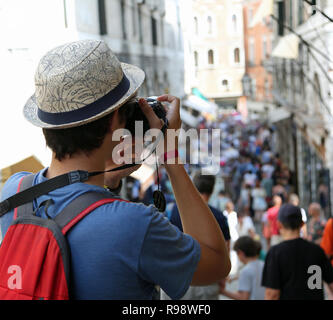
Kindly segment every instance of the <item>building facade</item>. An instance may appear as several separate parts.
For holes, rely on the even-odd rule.
[[[289,165],[297,179],[297,189],[302,204],[305,208],[311,202],[316,201],[321,203],[327,217],[331,215],[331,206],[333,195],[331,182],[333,178],[333,132],[332,128],[333,118],[333,101],[332,97],[333,91],[333,63],[333,25],[320,12],[303,1],[286,0],[275,3],[275,16],[277,20],[274,26],[274,45],[280,44],[291,34],[297,34],[297,43],[289,42],[289,48],[296,45],[298,53],[294,59],[288,59],[281,57],[272,59],[274,68],[273,93],[276,108],[271,115],[271,119],[276,125],[279,136],[279,152],[285,163]],[[329,16],[333,17],[333,0],[316,1],[316,7],[324,12]],[[286,56],[291,52],[285,52]]]
[[[156,96],[169,92],[181,98],[184,96],[184,54],[179,1],[173,0],[75,0],[75,9],[76,26],[79,39],[92,38],[104,40],[122,61],[136,65],[142,68],[146,74],[146,80],[139,93],[142,96]]]
[[[245,71],[245,59],[243,29],[243,20],[242,1],[230,0],[226,1],[218,0],[190,0],[186,12],[186,29],[184,33],[185,41],[185,62],[186,68],[185,83],[186,93],[190,94],[193,89],[198,89],[204,96],[217,104],[221,107],[226,107],[237,108],[238,99],[242,96],[242,85],[241,80]]]
[[[253,19],[257,10],[264,0],[245,0],[243,4],[244,30],[244,41],[246,68],[246,75],[250,82],[250,90],[247,96],[247,108],[249,113],[258,113],[262,115],[266,115],[272,107],[273,100],[272,93],[272,87],[273,83],[272,74],[272,70],[268,67],[267,62],[269,61],[272,50],[273,40],[273,20],[269,17],[257,24],[252,25]]]

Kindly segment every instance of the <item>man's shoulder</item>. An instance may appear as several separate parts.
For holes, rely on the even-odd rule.
[[[9,177],[5,184],[4,185],[1,191],[1,200],[4,200],[10,197],[16,193],[20,182],[23,177],[28,175],[32,173],[31,172],[27,172],[23,171],[24,172],[18,172]]]
[[[217,208],[210,205],[209,206],[209,207],[214,215],[217,217],[218,217],[224,220],[225,219],[226,219],[222,211]]]

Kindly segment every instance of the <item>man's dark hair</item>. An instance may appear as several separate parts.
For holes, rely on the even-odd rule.
[[[110,122],[114,114],[113,112],[97,120],[80,126],[62,129],[43,129],[43,133],[46,141],[46,145],[55,153],[55,158],[60,161],[64,159],[67,155],[70,157],[79,152],[84,152],[87,156],[94,150],[101,146],[107,133],[109,132]],[[126,121],[127,106],[134,98],[132,98],[124,105],[119,108],[119,116],[121,121]]]
[[[246,257],[255,257],[259,255],[262,247],[260,242],[255,240],[248,236],[242,236],[236,241],[234,245],[234,250],[237,252],[239,250],[243,252]]]
[[[201,194],[205,194],[210,195],[213,193],[215,182],[215,176],[211,175],[201,175],[200,172],[198,172],[194,175],[193,180],[193,182],[195,186]]]
[[[284,227],[285,229],[292,230],[296,230],[301,228],[303,224],[303,220],[296,216],[289,216],[289,217],[280,222]]]

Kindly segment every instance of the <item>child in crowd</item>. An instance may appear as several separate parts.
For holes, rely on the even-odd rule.
[[[232,299],[241,300],[264,300],[265,288],[261,286],[261,281],[264,264],[264,262],[259,259],[259,255],[261,250],[261,246],[260,242],[254,240],[248,236],[243,236],[238,239],[234,245],[234,249],[237,253],[239,260],[245,265],[240,272],[239,279],[238,292],[231,292],[225,289],[225,282],[221,282],[220,293],[223,295]]]

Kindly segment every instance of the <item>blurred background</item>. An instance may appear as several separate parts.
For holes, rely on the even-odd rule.
[[[22,170],[35,171],[49,164],[51,154],[45,145],[41,130],[32,126],[23,119],[22,107],[34,90],[34,72],[41,55],[55,46],[79,39],[103,39],[118,56],[120,60],[141,67],[146,73],[146,80],[138,94],[145,97],[170,93],[181,98],[182,104],[181,114],[184,128],[226,128],[223,123],[237,120],[242,128],[252,125],[265,126],[271,130],[274,144],[274,153],[290,172],[289,184],[299,196],[302,206],[307,207],[313,200],[324,202],[327,217],[331,215],[333,164],[333,87],[332,83],[333,67],[333,0],[299,0],[83,0],[0,0],[0,78],[1,98],[0,121],[1,146],[0,163],[0,181],[2,185],[12,173]],[[135,175],[145,190],[154,182],[154,168],[145,167]],[[223,190],[227,174],[223,169],[225,159],[222,154],[218,186]],[[222,150],[237,148],[237,144],[223,146]],[[139,196],[136,190],[134,198]]]

